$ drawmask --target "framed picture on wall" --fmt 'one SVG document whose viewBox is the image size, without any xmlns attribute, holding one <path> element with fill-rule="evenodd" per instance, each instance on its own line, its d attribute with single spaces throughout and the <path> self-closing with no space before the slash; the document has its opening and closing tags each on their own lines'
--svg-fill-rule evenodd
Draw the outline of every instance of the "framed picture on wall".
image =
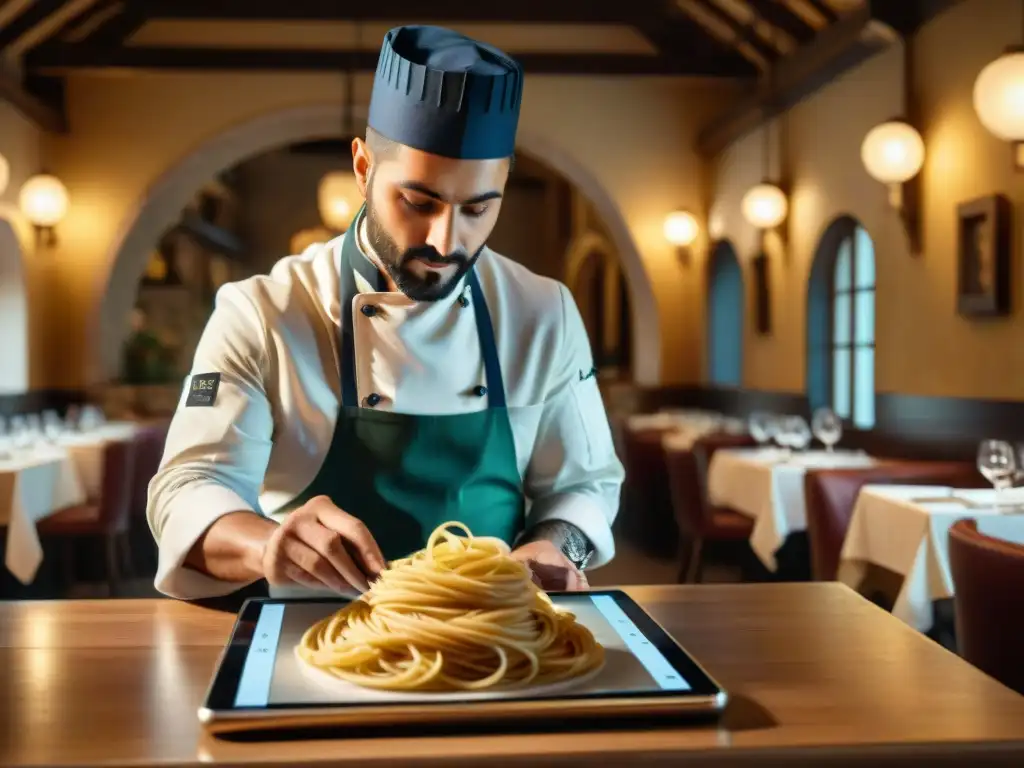
<svg viewBox="0 0 1024 768">
<path fill-rule="evenodd" d="M 755 330 L 758 335 L 766 335 L 770 333 L 771 327 L 769 265 L 768 256 L 762 252 L 752 259 L 752 263 L 754 279 L 754 310 Z"/>
<path fill-rule="evenodd" d="M 958 230 L 957 234 L 958 256 L 958 286 L 957 303 L 958 313 L 966 317 L 990 317 L 1007 315 L 1010 310 L 1010 274 L 1012 239 L 1010 202 L 1005 196 L 996 194 L 963 203 L 958 206 Z"/>
</svg>

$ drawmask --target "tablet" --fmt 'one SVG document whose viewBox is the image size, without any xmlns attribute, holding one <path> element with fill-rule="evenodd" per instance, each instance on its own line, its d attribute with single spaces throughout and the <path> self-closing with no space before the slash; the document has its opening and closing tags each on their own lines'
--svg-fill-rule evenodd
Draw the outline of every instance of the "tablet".
<svg viewBox="0 0 1024 768">
<path fill-rule="evenodd" d="M 682 717 L 720 713 L 726 702 L 726 693 L 701 667 L 642 607 L 620 590 L 549 594 L 556 606 L 573 613 L 605 649 L 605 663 L 595 674 L 552 685 L 500 691 L 429 693 L 379 691 L 347 683 L 301 662 L 294 650 L 307 628 L 340 609 L 348 601 L 335 599 L 249 599 L 243 606 L 198 716 L 212 732 L 341 726 L 469 723 L 555 719 L 562 721 L 615 717 Z"/>
</svg>

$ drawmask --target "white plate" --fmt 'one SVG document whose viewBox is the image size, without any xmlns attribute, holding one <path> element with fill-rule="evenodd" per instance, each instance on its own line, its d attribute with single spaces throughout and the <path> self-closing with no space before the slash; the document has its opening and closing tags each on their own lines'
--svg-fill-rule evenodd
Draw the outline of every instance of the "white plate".
<svg viewBox="0 0 1024 768">
<path fill-rule="evenodd" d="M 550 684 L 510 689 L 489 689 L 481 691 L 448 692 L 394 691 L 372 689 L 350 683 L 304 661 L 295 648 L 295 659 L 304 677 L 336 695 L 339 703 L 355 703 L 367 701 L 429 701 L 434 702 L 457 701 L 475 701 L 516 698 L 529 698 L 562 694 L 593 680 L 604 670 L 604 664 L 585 674 L 571 679 Z"/>
</svg>

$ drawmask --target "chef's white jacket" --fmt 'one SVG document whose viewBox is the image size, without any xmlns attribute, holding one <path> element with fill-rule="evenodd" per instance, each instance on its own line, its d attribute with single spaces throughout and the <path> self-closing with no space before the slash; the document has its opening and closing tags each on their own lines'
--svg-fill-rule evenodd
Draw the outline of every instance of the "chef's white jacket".
<svg viewBox="0 0 1024 768">
<path fill-rule="evenodd" d="M 270 516 L 305 489 L 316 475 L 331 443 L 340 399 L 339 352 L 339 270 L 342 238 L 279 261 L 269 274 L 222 286 L 195 355 L 191 375 L 221 374 L 213 406 L 187 406 L 188 381 L 171 424 L 161 468 L 150 484 L 147 516 L 160 550 L 156 587 L 169 596 L 190 599 L 227 594 L 242 585 L 216 580 L 183 565 L 184 558 L 204 531 L 222 515 L 247 510 Z M 610 525 L 617 513 L 623 469 L 615 453 L 606 414 L 598 389 L 588 337 L 573 298 L 563 286 L 485 248 L 476 267 L 492 319 L 519 468 L 528 502 L 527 526 L 546 520 L 567 520 L 584 532 L 596 548 L 591 567 L 606 563 L 615 554 Z M 466 413 L 487 407 L 487 398 L 472 393 L 485 379 L 474 313 L 458 301 L 472 296 L 465 281 L 445 301 L 416 303 L 400 293 L 375 292 L 356 274 L 359 291 L 352 308 L 359 399 L 376 392 L 382 398 L 375 408 L 414 414 Z M 359 310 L 369 303 L 381 310 L 369 318 Z"/>
</svg>

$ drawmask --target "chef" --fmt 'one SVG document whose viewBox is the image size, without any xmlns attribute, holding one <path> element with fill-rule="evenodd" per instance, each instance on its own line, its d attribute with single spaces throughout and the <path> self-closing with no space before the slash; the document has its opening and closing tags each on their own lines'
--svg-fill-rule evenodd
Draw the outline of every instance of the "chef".
<svg viewBox="0 0 1024 768">
<path fill-rule="evenodd" d="M 569 290 L 488 249 L 511 168 L 524 79 L 520 66 L 500 50 L 440 27 L 412 26 L 393 29 L 385 36 L 373 87 L 366 138 L 353 140 L 353 170 L 365 203 L 344 236 L 277 263 L 270 273 L 221 287 L 172 422 L 160 470 L 150 484 L 147 515 L 160 549 L 156 587 L 167 595 L 187 599 L 219 596 L 264 579 L 274 595 L 289 589 L 363 591 L 387 563 L 422 548 L 433 528 L 447 521 L 461 521 L 476 535 L 501 538 L 546 589 L 585 589 L 584 568 L 602 565 L 613 556 L 612 524 L 624 474 L 616 457 L 584 325 Z"/>
</svg>

